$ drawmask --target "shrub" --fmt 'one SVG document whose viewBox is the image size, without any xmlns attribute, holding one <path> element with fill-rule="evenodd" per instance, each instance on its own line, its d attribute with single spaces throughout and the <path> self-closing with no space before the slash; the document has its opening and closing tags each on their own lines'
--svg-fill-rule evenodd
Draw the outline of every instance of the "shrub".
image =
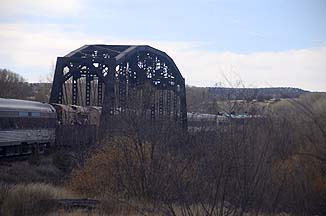
<svg viewBox="0 0 326 216">
<path fill-rule="evenodd" d="M 123 138 L 117 138 L 112 140 L 109 144 L 105 146 L 86 161 L 85 165 L 81 168 L 73 171 L 71 180 L 69 183 L 69 187 L 73 190 L 83 194 L 94 196 L 101 194 L 108 191 L 113 191 L 115 186 L 113 182 L 114 178 L 114 168 L 117 163 L 123 158 L 122 146 L 127 146 L 130 140 Z"/>
<path fill-rule="evenodd" d="M 71 155 L 69 153 L 62 151 L 58 151 L 53 154 L 53 164 L 59 169 L 65 172 L 69 172 L 71 170 L 73 162 L 72 161 Z"/>
<path fill-rule="evenodd" d="M 125 197 L 149 198 L 154 199 L 166 193 L 171 193 L 167 191 L 169 187 L 166 183 L 174 177 L 172 173 L 179 169 L 173 163 L 177 160 L 170 154 L 159 152 L 152 143 L 144 142 L 128 137 L 116 137 L 109 142 L 99 151 L 86 161 L 84 167 L 73 171 L 69 186 L 73 190 L 86 195 L 99 197 L 104 194 L 112 193 L 121 195 Z M 182 176 L 178 176 L 179 180 Z"/>
</svg>

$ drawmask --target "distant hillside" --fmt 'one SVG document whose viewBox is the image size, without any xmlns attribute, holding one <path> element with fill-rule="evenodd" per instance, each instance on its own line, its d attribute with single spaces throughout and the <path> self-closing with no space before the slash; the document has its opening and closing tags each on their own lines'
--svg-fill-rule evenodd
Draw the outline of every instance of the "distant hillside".
<svg viewBox="0 0 326 216">
<path fill-rule="evenodd" d="M 232 88 L 214 87 L 210 87 L 212 88 L 208 88 L 208 94 L 212 96 L 218 97 L 220 99 L 243 100 L 268 100 L 274 98 L 278 99 L 283 98 L 296 98 L 300 96 L 305 93 L 310 92 L 305 90 L 297 88 L 282 87 L 264 88 Z"/>
<path fill-rule="evenodd" d="M 52 87 L 52 83 L 29 83 L 29 85 L 31 89 L 32 93 L 31 94 L 32 96 L 27 99 L 34 100 L 42 102 L 49 102 L 51 87 Z"/>
</svg>

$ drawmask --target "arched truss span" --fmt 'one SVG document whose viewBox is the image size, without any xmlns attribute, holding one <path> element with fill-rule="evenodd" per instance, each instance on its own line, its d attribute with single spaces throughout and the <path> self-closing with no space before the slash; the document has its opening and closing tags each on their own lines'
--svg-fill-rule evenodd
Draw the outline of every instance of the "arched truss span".
<svg viewBox="0 0 326 216">
<path fill-rule="evenodd" d="M 110 115 L 115 115 L 133 112 L 136 113 L 139 107 L 144 115 L 153 120 L 165 118 L 169 118 L 174 119 L 186 126 L 187 117 L 186 104 L 185 81 L 173 60 L 165 53 L 149 46 L 111 45 L 86 45 L 71 52 L 63 57 L 58 57 L 53 82 L 50 100 L 50 103 L 73 104 L 84 106 L 103 106 L 103 111 Z"/>
</svg>

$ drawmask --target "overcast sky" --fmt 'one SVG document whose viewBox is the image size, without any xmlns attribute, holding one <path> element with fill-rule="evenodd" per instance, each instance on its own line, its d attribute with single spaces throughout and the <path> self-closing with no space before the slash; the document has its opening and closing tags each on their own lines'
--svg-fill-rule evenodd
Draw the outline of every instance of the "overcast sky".
<svg viewBox="0 0 326 216">
<path fill-rule="evenodd" d="M 54 68 L 56 57 L 64 55 L 86 44 L 124 44 L 149 45 L 162 50 L 172 57 L 189 85 L 204 86 L 213 86 L 217 83 L 224 83 L 228 85 L 226 79 L 235 84 L 240 79 L 246 87 L 272 87 L 276 86 L 295 87 L 316 91 L 326 91 L 326 0 L 183 0 L 162 0 L 158 1 L 150 0 L 88 0 L 0 0 L 0 68 L 6 68 L 20 74 L 32 83 L 44 80 Z"/>
</svg>

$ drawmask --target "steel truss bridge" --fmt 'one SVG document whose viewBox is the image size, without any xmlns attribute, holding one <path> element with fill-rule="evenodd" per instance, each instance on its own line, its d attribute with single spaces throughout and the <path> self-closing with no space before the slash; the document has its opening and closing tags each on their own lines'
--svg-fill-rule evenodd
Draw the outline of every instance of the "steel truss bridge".
<svg viewBox="0 0 326 216">
<path fill-rule="evenodd" d="M 50 103 L 69 104 L 84 106 L 102 106 L 102 118 L 110 120 L 110 117 L 126 115 L 132 113 L 138 114 L 137 110 L 141 110 L 145 117 L 153 121 L 164 119 L 168 119 L 180 123 L 181 126 L 186 127 L 187 123 L 185 80 L 172 59 L 165 53 L 159 50 L 149 46 L 115 45 L 110 45 L 99 44 L 95 45 L 86 45 L 79 48 L 62 57 L 58 57 L 57 59 L 50 99 Z"/>
</svg>

